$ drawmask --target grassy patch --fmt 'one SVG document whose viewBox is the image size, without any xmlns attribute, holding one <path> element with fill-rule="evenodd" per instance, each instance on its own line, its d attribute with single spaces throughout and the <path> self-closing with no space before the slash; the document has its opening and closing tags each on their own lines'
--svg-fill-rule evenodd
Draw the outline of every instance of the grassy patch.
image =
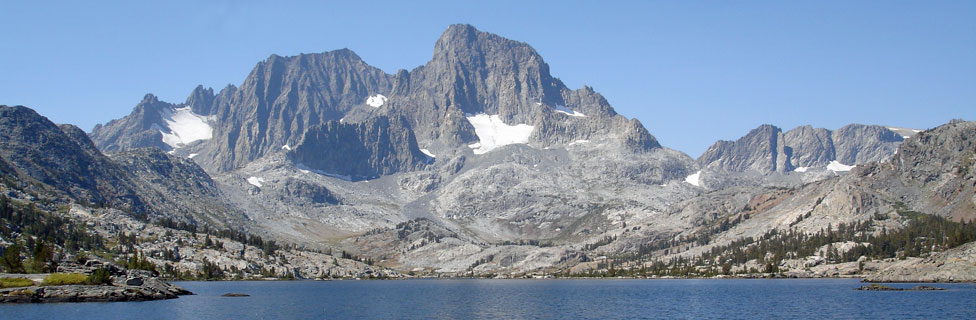
<svg viewBox="0 0 976 320">
<path fill-rule="evenodd" d="M 44 285 L 75 285 L 86 284 L 88 279 L 86 275 L 75 273 L 57 273 L 47 276 L 44 280 Z"/>
<path fill-rule="evenodd" d="M 9 278 L 5 277 L 0 279 L 0 288 L 21 287 L 32 286 L 35 284 L 32 280 L 24 278 Z"/>
</svg>

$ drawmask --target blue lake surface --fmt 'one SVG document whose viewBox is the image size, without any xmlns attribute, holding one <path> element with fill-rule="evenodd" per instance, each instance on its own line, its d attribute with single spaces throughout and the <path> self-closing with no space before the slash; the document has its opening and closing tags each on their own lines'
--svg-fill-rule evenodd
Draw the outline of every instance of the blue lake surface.
<svg viewBox="0 0 976 320">
<path fill-rule="evenodd" d="M 854 291 L 863 284 L 854 279 L 714 280 L 710 279 L 652 280 L 486 280 L 460 279 L 455 280 L 222 282 L 181 282 L 177 284 L 197 294 L 170 300 L 142 302 L 36 304 L 0 305 L 0 318 L 5 319 L 393 319 L 615 319 L 627 318 L 750 319 L 821 318 L 870 319 L 915 318 L 938 319 L 976 319 L 976 284 L 932 284 L 948 291 L 892 292 Z M 250 294 L 250 297 L 220 297 L 230 292 Z M 895 287 L 910 287 L 918 284 L 889 284 Z"/>
</svg>

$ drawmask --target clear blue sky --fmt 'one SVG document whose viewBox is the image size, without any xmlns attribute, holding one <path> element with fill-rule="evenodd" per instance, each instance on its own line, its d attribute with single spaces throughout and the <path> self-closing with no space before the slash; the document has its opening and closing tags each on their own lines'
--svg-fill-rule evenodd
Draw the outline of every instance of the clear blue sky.
<svg viewBox="0 0 976 320">
<path fill-rule="evenodd" d="M 31 106 L 57 123 L 71 123 L 86 129 L 128 114 L 146 92 L 170 102 L 182 102 L 197 84 L 219 89 L 229 84 L 239 85 L 257 62 L 272 54 L 289 55 L 350 48 L 371 64 L 390 73 L 422 65 L 430 58 L 435 40 L 449 24 L 470 23 L 477 28 L 531 44 L 550 65 L 552 74 L 574 89 L 588 84 L 604 95 L 621 115 L 638 118 L 664 145 L 696 157 L 717 139 L 735 139 L 764 122 L 786 129 L 805 124 L 834 129 L 851 122 L 927 129 L 957 117 L 976 121 L 976 1 L 638 1 L 607 4 L 597 1 L 481 1 L 396 1 L 362 4 L 357 1 L 116 1 L 37 1 L 0 1 L 0 104 Z"/>
</svg>

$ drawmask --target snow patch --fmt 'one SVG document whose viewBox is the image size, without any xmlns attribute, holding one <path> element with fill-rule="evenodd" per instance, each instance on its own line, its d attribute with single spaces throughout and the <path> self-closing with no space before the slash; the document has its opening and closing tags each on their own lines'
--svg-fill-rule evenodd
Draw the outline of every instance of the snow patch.
<svg viewBox="0 0 976 320">
<path fill-rule="evenodd" d="M 366 103 L 368 105 L 375 108 L 378 108 L 385 104 L 388 100 L 389 99 L 385 96 L 380 94 L 376 94 L 378 95 L 371 96 L 367 98 Z"/>
<path fill-rule="evenodd" d="M 475 132 L 479 139 L 478 143 L 468 145 L 477 154 L 483 154 L 491 151 L 499 147 L 512 144 L 527 144 L 534 126 L 526 124 L 519 124 L 512 126 L 505 124 L 498 115 L 477 114 L 465 117 L 475 127 Z"/>
<path fill-rule="evenodd" d="M 571 116 L 578 117 L 585 117 L 585 115 L 567 108 L 567 107 L 560 105 L 559 105 L 554 108 L 556 112 L 563 113 Z"/>
<path fill-rule="evenodd" d="M 809 169 L 809 167 L 798 167 L 793 170 L 795 172 L 807 172 Z"/>
<path fill-rule="evenodd" d="M 289 145 L 285 144 L 287 145 L 282 146 L 281 149 L 289 151 L 293 150 L 292 149 Z"/>
<path fill-rule="evenodd" d="M 851 166 L 845 165 L 835 160 L 833 161 L 832 161 L 827 165 L 827 169 L 836 172 L 844 172 L 849 171 L 855 167 L 856 166 Z"/>
<path fill-rule="evenodd" d="M 918 129 L 912 129 L 913 132 L 918 133 L 923 131 L 924 130 Z"/>
<path fill-rule="evenodd" d="M 426 155 L 431 158 L 435 158 L 437 157 L 428 150 L 426 149 L 419 149 L 420 151 Z"/>
<path fill-rule="evenodd" d="M 192 153 L 188 155 L 188 158 L 191 159 L 198 155 L 198 153 Z"/>
<path fill-rule="evenodd" d="M 701 179 L 700 181 L 701 170 L 700 170 L 694 174 L 690 175 L 685 178 L 685 182 L 686 182 L 695 186 L 701 186 Z"/>
<path fill-rule="evenodd" d="M 262 183 L 266 181 L 262 178 L 252 176 L 252 177 L 247 178 L 247 182 L 252 185 L 256 187 L 260 188 L 262 187 Z"/>
<path fill-rule="evenodd" d="M 165 123 L 165 129 L 155 126 L 161 132 L 163 142 L 175 149 L 182 147 L 190 143 L 200 140 L 208 140 L 212 138 L 213 128 L 208 124 L 209 117 L 203 116 L 193 113 L 189 107 L 183 107 L 185 108 L 165 109 L 160 112 L 161 117 Z"/>
</svg>

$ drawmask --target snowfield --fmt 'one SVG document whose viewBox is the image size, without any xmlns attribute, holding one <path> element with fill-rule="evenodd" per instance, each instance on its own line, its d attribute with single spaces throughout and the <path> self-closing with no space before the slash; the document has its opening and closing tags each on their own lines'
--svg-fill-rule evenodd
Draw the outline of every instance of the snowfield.
<svg viewBox="0 0 976 320">
<path fill-rule="evenodd" d="M 836 172 L 844 172 L 849 171 L 855 167 L 856 166 L 851 166 L 845 165 L 835 160 L 836 161 L 832 161 L 827 165 L 827 169 Z"/>
<path fill-rule="evenodd" d="M 479 114 L 465 117 L 475 127 L 475 132 L 479 139 L 479 143 L 468 145 L 477 154 L 483 154 L 491 151 L 499 147 L 512 144 L 527 144 L 534 126 L 526 124 L 508 125 L 503 122 L 498 115 L 493 115 Z"/>
<path fill-rule="evenodd" d="M 685 182 L 686 182 L 695 186 L 701 186 L 700 175 L 701 175 L 701 171 L 700 170 L 694 174 L 690 175 L 685 178 Z"/>
<path fill-rule="evenodd" d="M 165 109 L 160 112 L 161 117 L 165 123 L 165 127 L 157 128 L 161 133 L 163 142 L 175 149 L 182 147 L 190 143 L 201 140 L 207 140 L 211 139 L 213 130 L 208 121 L 208 117 L 195 114 L 187 107 L 169 110 Z"/>
<path fill-rule="evenodd" d="M 260 188 L 262 187 L 262 183 L 266 181 L 262 178 L 252 176 L 252 177 L 247 178 L 247 182 L 252 185 L 256 187 Z"/>
</svg>

